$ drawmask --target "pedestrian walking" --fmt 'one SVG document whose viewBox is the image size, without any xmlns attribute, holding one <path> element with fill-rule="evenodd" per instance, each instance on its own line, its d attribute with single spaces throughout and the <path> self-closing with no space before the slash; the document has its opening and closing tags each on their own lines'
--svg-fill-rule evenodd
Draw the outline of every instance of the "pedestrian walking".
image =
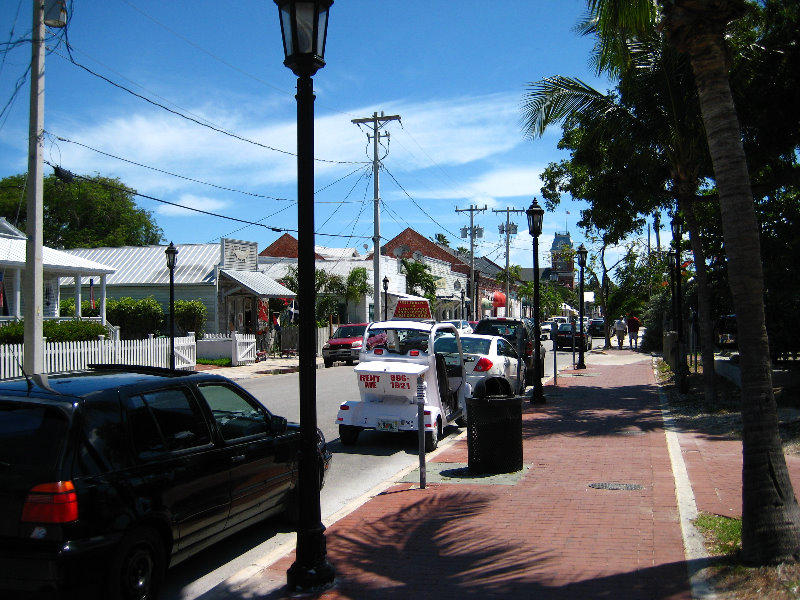
<svg viewBox="0 0 800 600">
<path fill-rule="evenodd" d="M 638 333 L 640 325 L 639 319 L 634 315 L 629 315 L 627 321 L 627 325 L 629 340 L 629 348 L 638 350 Z"/>
<path fill-rule="evenodd" d="M 617 339 L 619 349 L 623 348 L 625 334 L 627 330 L 627 326 L 624 317 L 620 316 L 618 320 L 614 323 L 614 328 Z"/>
</svg>

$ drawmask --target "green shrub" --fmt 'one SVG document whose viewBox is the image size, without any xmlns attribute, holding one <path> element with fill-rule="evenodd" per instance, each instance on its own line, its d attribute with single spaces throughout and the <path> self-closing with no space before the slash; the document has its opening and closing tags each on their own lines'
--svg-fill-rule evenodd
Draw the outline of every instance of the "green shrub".
<svg viewBox="0 0 800 600">
<path fill-rule="evenodd" d="M 181 335 L 185 335 L 191 331 L 195 332 L 196 339 L 202 339 L 204 332 L 204 327 L 207 316 L 207 309 L 201 300 L 175 300 L 175 321 L 176 327 Z"/>
<path fill-rule="evenodd" d="M 153 296 L 138 300 L 134 300 L 129 297 L 109 300 L 107 304 L 107 318 L 110 323 L 120 326 L 120 339 L 147 339 L 148 334 L 161 335 L 164 321 L 163 309 Z"/>
<path fill-rule="evenodd" d="M 59 306 L 59 315 L 62 317 L 74 317 L 75 313 L 75 302 L 74 298 L 69 298 L 67 299 L 61 299 Z M 83 300 L 81 303 L 81 315 L 84 317 L 95 317 L 100 316 L 100 302 L 96 301 L 94 310 L 91 308 L 89 300 Z"/>
<path fill-rule="evenodd" d="M 43 335 L 49 342 L 83 341 L 97 340 L 100 335 L 109 335 L 106 327 L 97 322 L 82 321 L 76 320 L 62 321 L 44 320 L 43 325 Z M 24 343 L 24 322 L 21 320 L 12 322 L 0 329 L 0 343 L 6 344 Z"/>
</svg>

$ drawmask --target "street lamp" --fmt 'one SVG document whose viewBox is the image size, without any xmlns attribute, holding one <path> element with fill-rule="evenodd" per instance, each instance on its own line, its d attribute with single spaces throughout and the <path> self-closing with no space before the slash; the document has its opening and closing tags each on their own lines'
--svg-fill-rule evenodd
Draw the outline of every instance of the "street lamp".
<svg viewBox="0 0 800 600">
<path fill-rule="evenodd" d="M 287 571 L 287 585 L 290 591 L 309 592 L 324 590 L 332 586 L 335 578 L 335 568 L 326 559 L 325 528 L 321 521 L 319 474 L 317 456 L 316 371 L 316 325 L 311 316 L 316 299 L 315 282 L 314 185 L 314 98 L 312 76 L 325 65 L 324 57 L 328 20 L 328 11 L 334 0 L 274 0 L 278 7 L 286 66 L 297 76 L 297 96 L 298 248 L 298 296 L 303 304 L 306 317 L 299 321 L 299 379 L 301 447 L 298 488 L 300 505 L 295 561 Z"/>
<path fill-rule="evenodd" d="M 388 321 L 388 292 L 389 280 L 387 275 L 383 279 L 384 301 L 384 321 Z"/>
<path fill-rule="evenodd" d="M 171 241 L 169 245 L 165 250 L 167 266 L 169 271 L 170 287 L 170 369 L 175 370 L 175 348 L 174 343 L 175 337 L 174 286 L 174 273 L 177 263 L 178 250 Z"/>
<path fill-rule="evenodd" d="M 580 323 L 579 325 L 581 333 L 583 334 L 584 311 L 584 270 L 588 253 L 587 249 L 582 243 L 576 252 L 580 268 L 579 299 L 579 313 Z M 579 359 L 575 369 L 585 369 L 584 357 L 585 345 L 589 337 L 584 337 L 579 349 Z"/>
<path fill-rule="evenodd" d="M 465 291 L 463 287 L 460 291 L 461 299 L 461 320 L 465 319 Z"/>
<path fill-rule="evenodd" d="M 543 394 L 540 369 L 540 315 L 539 267 L 538 252 L 538 238 L 541 234 L 543 221 L 544 210 L 534 199 L 530 207 L 526 210 L 529 232 L 533 239 L 534 285 L 534 310 L 535 340 L 532 340 L 534 352 L 534 375 L 532 403 L 541 403 L 545 401 Z"/>
</svg>

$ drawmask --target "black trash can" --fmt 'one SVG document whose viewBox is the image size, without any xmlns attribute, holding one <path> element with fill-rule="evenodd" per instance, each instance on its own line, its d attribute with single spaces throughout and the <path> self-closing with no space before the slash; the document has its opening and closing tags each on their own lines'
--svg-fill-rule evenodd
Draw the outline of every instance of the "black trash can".
<svg viewBox="0 0 800 600">
<path fill-rule="evenodd" d="M 474 474 L 494 474 L 515 472 L 521 470 L 523 466 L 522 435 L 522 406 L 523 396 L 509 397 L 467 398 L 468 469 Z"/>
</svg>

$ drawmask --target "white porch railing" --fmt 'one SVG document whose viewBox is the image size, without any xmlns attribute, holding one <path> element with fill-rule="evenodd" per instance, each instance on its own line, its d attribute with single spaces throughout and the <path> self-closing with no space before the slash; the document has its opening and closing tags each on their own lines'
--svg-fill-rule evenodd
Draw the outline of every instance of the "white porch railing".
<svg viewBox="0 0 800 600">
<path fill-rule="evenodd" d="M 170 338 L 159 337 L 142 340 L 112 340 L 102 339 L 93 341 L 73 342 L 45 342 L 44 357 L 44 369 L 46 373 L 58 373 L 86 369 L 91 364 L 121 364 L 162 367 L 166 368 L 170 367 Z M 8 379 L 22 376 L 22 365 L 24 350 L 24 344 L 0 344 L 0 379 Z M 196 347 L 194 334 L 190 333 L 187 337 L 175 337 L 175 369 L 192 370 L 196 367 Z"/>
</svg>

